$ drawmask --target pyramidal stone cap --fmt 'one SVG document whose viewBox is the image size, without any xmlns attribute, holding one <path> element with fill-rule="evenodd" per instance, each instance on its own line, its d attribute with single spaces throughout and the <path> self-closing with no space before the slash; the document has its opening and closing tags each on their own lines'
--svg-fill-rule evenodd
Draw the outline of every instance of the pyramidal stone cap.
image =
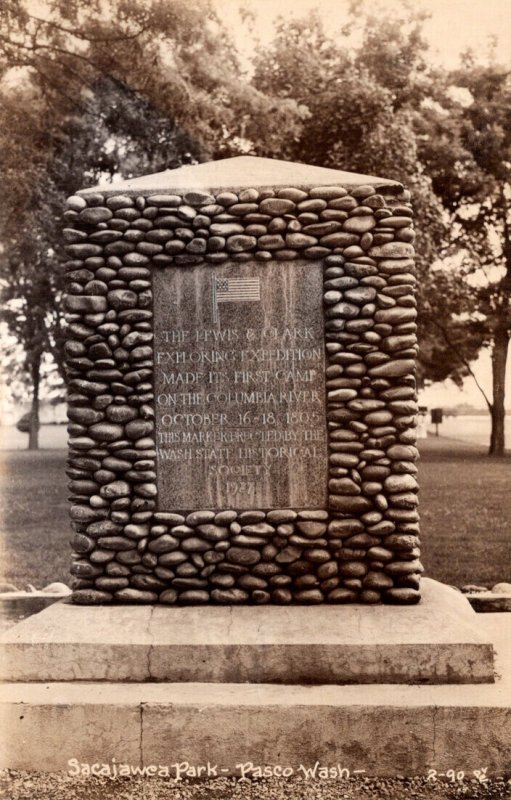
<svg viewBox="0 0 511 800">
<path fill-rule="evenodd" d="M 404 188 L 399 182 L 378 177 L 280 160 L 249 156 L 240 156 L 232 158 L 186 166 L 149 175 L 108 184 L 102 184 L 79 192 L 80 196 L 99 191 L 108 194 L 129 194 L 148 195 L 162 191 L 174 190 L 180 193 L 192 191 L 212 192 L 220 190 L 238 190 L 249 187 L 259 188 L 270 187 L 275 188 L 292 186 L 298 188 L 306 188 L 324 186 L 341 186 L 346 188 L 364 185 L 368 185 L 374 188 L 399 193 Z"/>
</svg>

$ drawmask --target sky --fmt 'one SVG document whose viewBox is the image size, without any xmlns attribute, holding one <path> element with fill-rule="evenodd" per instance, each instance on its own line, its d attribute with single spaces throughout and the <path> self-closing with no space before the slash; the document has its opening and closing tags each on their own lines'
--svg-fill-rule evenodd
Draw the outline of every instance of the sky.
<svg viewBox="0 0 511 800">
<path fill-rule="evenodd" d="M 425 22 L 424 31 L 431 48 L 431 58 L 447 67 L 453 67 L 457 65 L 459 53 L 470 47 L 481 54 L 485 54 L 492 39 L 497 38 L 496 56 L 498 61 L 509 62 L 511 58 L 511 0 L 410 0 L 409 5 L 415 10 L 425 11 L 431 17 Z M 255 15 L 254 33 L 264 45 L 272 38 L 273 26 L 279 15 L 285 18 L 302 17 L 315 9 L 323 19 L 328 31 L 334 32 L 346 22 L 349 0 L 213 0 L 220 16 L 235 34 L 241 50 L 249 51 L 253 45 L 240 24 L 239 8 L 246 8 Z M 384 14 L 398 13 L 402 3 L 397 0 L 360 0 L 357 5 Z"/>
<path fill-rule="evenodd" d="M 487 59 L 493 44 L 494 59 L 499 63 L 511 65 L 511 0 L 411 0 L 410 5 L 415 10 L 424 10 L 429 16 L 424 25 L 424 34 L 429 44 L 431 62 L 455 69 L 459 61 L 459 54 L 469 48 L 473 49 L 481 60 Z M 257 38 L 264 45 L 271 41 L 278 16 L 286 18 L 303 17 L 315 8 L 324 21 L 327 30 L 334 34 L 347 20 L 348 0 L 214 0 L 219 14 L 230 29 L 247 66 Z M 429 407 L 454 405 L 465 403 L 481 408 L 486 407 L 484 399 L 472 378 L 467 378 L 461 391 L 452 381 L 432 385 L 422 393 L 421 402 Z M 486 394 L 491 398 L 491 360 L 489 351 L 484 351 L 472 366 Z M 384 14 L 399 13 L 400 0 L 366 0 L 365 5 L 372 11 Z M 247 35 L 247 29 L 241 23 L 240 8 L 247 8 L 254 16 L 252 35 Z M 506 389 L 508 407 L 511 411 L 511 357 L 508 363 L 508 375 Z M 365 0 L 358 0 L 361 7 Z"/>
</svg>

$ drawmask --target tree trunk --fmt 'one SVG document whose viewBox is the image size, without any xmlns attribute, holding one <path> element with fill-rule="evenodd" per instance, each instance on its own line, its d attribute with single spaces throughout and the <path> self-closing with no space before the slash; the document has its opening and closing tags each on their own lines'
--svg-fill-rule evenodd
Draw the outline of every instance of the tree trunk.
<svg viewBox="0 0 511 800">
<path fill-rule="evenodd" d="M 493 400 L 491 414 L 491 434 L 489 455 L 503 456 L 505 449 L 505 385 L 509 338 L 506 328 L 498 328 L 495 334 L 492 359 Z"/>
<path fill-rule="evenodd" d="M 28 450 L 37 450 L 39 446 L 39 429 L 40 425 L 39 420 L 39 396 L 40 374 L 40 357 L 36 357 L 31 370 L 32 376 L 32 384 L 33 388 L 30 415 L 30 424 L 28 446 Z"/>
</svg>

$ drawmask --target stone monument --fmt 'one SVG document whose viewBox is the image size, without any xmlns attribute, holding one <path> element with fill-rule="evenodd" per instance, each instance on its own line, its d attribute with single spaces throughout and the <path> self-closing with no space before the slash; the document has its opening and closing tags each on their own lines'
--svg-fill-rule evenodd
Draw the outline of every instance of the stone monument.
<svg viewBox="0 0 511 800">
<path fill-rule="evenodd" d="M 240 157 L 183 168 L 84 191 L 70 198 L 65 216 L 68 339 L 66 345 L 69 393 L 69 468 L 73 546 L 77 556 L 72 567 L 75 603 L 227 604 L 416 603 L 420 599 L 415 430 L 416 400 L 414 374 L 416 347 L 412 211 L 409 192 L 395 181 L 270 159 Z"/>
<path fill-rule="evenodd" d="M 74 602 L 57 603 L 8 630 L 0 639 L 0 714 L 7 736 L 0 747 L 1 768 L 109 775 L 155 775 L 198 777 L 213 774 L 232 777 L 287 776 L 410 775 L 506 768 L 505 742 L 509 741 L 509 669 L 496 679 L 493 647 L 464 596 L 425 577 L 420 604 L 415 432 L 415 312 L 410 195 L 396 182 L 296 164 L 244 157 L 194 166 L 79 193 L 70 199 L 66 217 L 70 446 L 69 469 L 74 535 Z"/>
</svg>

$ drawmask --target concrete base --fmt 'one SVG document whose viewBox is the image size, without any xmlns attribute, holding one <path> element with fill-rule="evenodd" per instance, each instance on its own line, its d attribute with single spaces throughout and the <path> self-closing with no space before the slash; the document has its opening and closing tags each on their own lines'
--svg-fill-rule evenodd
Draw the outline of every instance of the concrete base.
<svg viewBox="0 0 511 800">
<path fill-rule="evenodd" d="M 11 684 L 0 688 L 0 725 L 8 734 L 0 745 L 0 768 L 76 773 L 74 764 L 128 764 L 132 768 L 168 765 L 170 777 L 176 777 L 176 764 L 186 762 L 192 766 L 218 765 L 218 775 L 242 776 L 240 764 L 290 766 L 298 776 L 318 763 L 372 776 L 427 775 L 430 768 L 444 773 L 449 769 L 463 770 L 469 780 L 475 770 L 487 769 L 488 778 L 510 772 L 509 746 L 511 738 L 511 624 L 506 625 L 507 644 L 497 665 L 500 676 L 495 684 L 448 686 L 298 686 L 267 684 L 144 683 L 118 684 L 95 683 Z M 495 615 L 503 622 L 511 616 L 487 614 L 485 620 Z"/>
<path fill-rule="evenodd" d="M 83 645 L 67 645 L 68 669 L 76 672 L 76 679 L 34 682 L 9 683 L 0 688 L 0 727 L 8 733 L 0 742 L 0 768 L 68 773 L 72 776 L 94 764 L 96 775 L 102 764 L 114 775 L 114 764 L 130 771 L 146 769 L 149 776 L 161 765 L 170 777 L 207 777 L 208 765 L 221 776 L 258 777 L 257 768 L 269 768 L 268 776 L 285 766 L 287 773 L 311 778 L 305 771 L 316 768 L 315 778 L 326 777 L 321 767 L 373 776 L 428 775 L 428 771 L 464 770 L 467 780 L 474 777 L 474 771 L 486 768 L 490 778 L 510 771 L 509 744 L 511 735 L 511 614 L 471 614 L 471 636 L 488 653 L 489 642 L 496 642 L 495 683 L 448 685 L 310 685 L 197 681 L 187 683 L 124 681 L 106 683 L 109 671 L 104 669 L 100 680 L 86 682 L 82 657 L 93 655 L 93 644 L 82 650 L 86 638 L 79 614 L 74 619 L 76 636 Z M 141 651 L 127 665 L 126 672 L 141 662 L 143 651 L 148 658 L 149 646 L 139 642 L 141 634 L 134 626 L 126 630 L 118 653 L 113 645 L 103 655 L 115 659 L 110 671 L 115 676 L 132 635 Z M 439 626 L 437 641 L 443 642 L 446 629 L 452 628 L 463 603 L 455 614 L 452 592 L 431 581 L 424 581 L 425 609 L 430 595 L 453 600 Z M 29 659 L 28 620 L 12 630 L 9 641 L 17 645 L 20 666 L 36 673 L 37 659 Z M 33 619 L 34 648 L 45 660 L 51 644 L 44 636 L 35 637 L 37 622 L 48 618 L 51 608 Z M 341 652 L 340 633 L 337 639 L 327 638 L 327 650 L 332 647 L 329 674 L 333 675 L 334 654 Z M 60 633 L 59 658 L 65 658 L 63 646 L 72 633 L 68 628 Z M 187 656 L 197 658 L 201 647 L 196 630 L 192 639 L 195 649 Z M 401 635 L 414 627 L 410 619 L 397 626 Z M 205 669 L 201 661 L 189 666 L 186 674 Z M 99 669 L 102 655 L 95 655 L 92 669 Z M 409 615 L 413 608 L 387 610 Z M 85 610 L 61 605 L 65 613 Z M 40 663 L 46 671 L 57 660 Z M 11 659 L 10 674 L 16 679 L 15 664 Z M 341 617 L 352 609 L 335 609 Z M 287 665 L 297 671 L 288 652 Z M 380 609 L 364 608 L 356 610 L 371 613 Z M 366 655 L 378 649 L 373 641 Z M 201 617 L 214 609 L 200 609 Z"/>
<path fill-rule="evenodd" d="M 476 614 L 461 593 L 427 578 L 422 583 L 423 601 L 417 606 L 385 606 L 199 607 L 124 606 L 86 607 L 61 602 L 11 628 L 0 639 L 0 678 L 10 681 L 174 682 L 319 684 L 418 683 L 477 683 L 494 681 L 493 646 L 475 627 Z"/>
</svg>

